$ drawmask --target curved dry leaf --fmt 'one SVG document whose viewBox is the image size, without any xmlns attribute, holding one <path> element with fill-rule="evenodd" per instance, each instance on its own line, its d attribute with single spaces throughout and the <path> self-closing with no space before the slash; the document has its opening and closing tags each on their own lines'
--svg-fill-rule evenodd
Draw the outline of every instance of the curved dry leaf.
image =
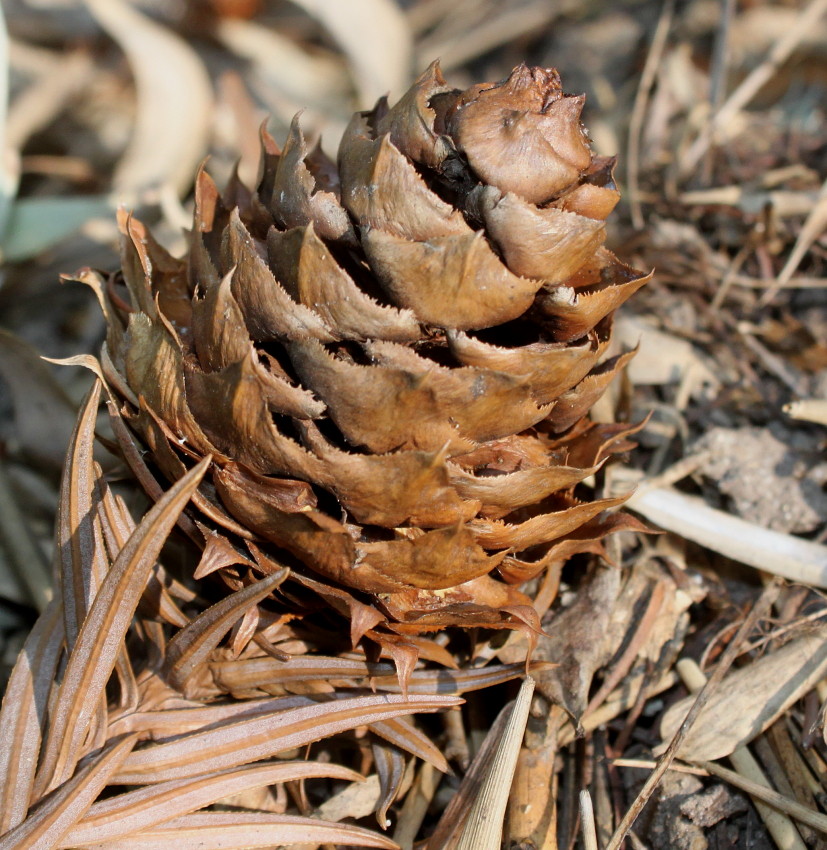
<svg viewBox="0 0 827 850">
<path fill-rule="evenodd" d="M 18 657 L 7 684 L 0 712 L 0 727 L 3 731 L 0 741 L 0 773 L 5 779 L 0 785 L 0 836 L 23 822 L 28 812 L 41 745 L 42 731 L 46 725 L 46 711 L 63 647 L 64 632 L 61 605 L 54 599 L 34 625 Z"/>
<path fill-rule="evenodd" d="M 170 185 L 182 196 L 190 187 L 193 174 L 207 151 L 212 111 L 212 89 L 206 70 L 194 50 L 179 37 L 152 21 L 122 0 L 85 0 L 92 14 L 124 51 L 136 82 L 138 101 L 136 124 L 127 150 L 118 165 L 114 180 L 116 191 L 126 194 L 140 192 L 150 187 Z"/>
<path fill-rule="evenodd" d="M 497 752 L 497 747 L 503 736 L 513 712 L 514 702 L 510 701 L 500 710 L 482 742 L 478 751 L 463 778 L 457 791 L 444 810 L 434 831 L 427 842 L 426 850 L 448 850 L 456 845 L 461 830 L 466 823 L 473 804 L 486 777 L 490 775 L 492 764 Z"/>
<path fill-rule="evenodd" d="M 459 700 L 446 696 L 413 696 L 406 698 L 390 695 L 352 698 L 295 709 L 288 713 L 280 711 L 180 737 L 171 742 L 143 748 L 127 759 L 112 781 L 121 784 L 145 784 L 196 776 L 210 771 L 230 768 L 267 758 L 285 750 L 303 746 L 321 739 L 371 722 L 421 711 L 434 711 L 459 704 Z"/>
<path fill-rule="evenodd" d="M 361 782 L 362 775 L 338 765 L 308 762 L 283 762 L 220 772 L 207 776 L 161 783 L 120 794 L 95 803 L 84 816 L 65 836 L 60 846 L 73 847 L 114 841 L 131 834 L 141 835 L 146 830 L 170 820 L 199 810 L 223 798 L 254 788 L 312 777 L 326 777 Z"/>
<path fill-rule="evenodd" d="M 115 665 L 120 648 L 159 552 L 177 519 L 211 462 L 208 456 L 163 495 L 142 520 L 102 582 L 79 633 L 75 646 L 69 657 L 61 686 L 51 716 L 51 726 L 36 780 L 37 793 L 41 795 L 66 780 L 83 754 L 83 746 L 94 711 Z"/>
<path fill-rule="evenodd" d="M 481 782 L 455 846 L 457 850 L 497 850 L 501 846 L 503 822 L 531 705 L 531 700 L 534 690 L 534 680 L 528 676 L 522 684 L 484 778 Z"/>
<path fill-rule="evenodd" d="M 409 84 L 412 62 L 412 37 L 407 20 L 401 8 L 390 0 L 351 0 L 346 4 L 330 3 L 325 0 L 292 0 L 319 21 L 343 50 L 349 62 L 362 106 L 369 105 L 386 92 L 400 92 Z"/>
<path fill-rule="evenodd" d="M 711 694 L 678 750 L 677 758 L 694 761 L 711 761 L 726 757 L 739 747 L 747 744 L 784 714 L 788 708 L 821 681 L 827 671 L 827 628 L 822 625 L 811 632 L 792 640 L 779 649 L 772 651 L 729 673 Z M 661 721 L 660 732 L 663 739 L 668 742 L 680 726 L 695 698 L 690 696 L 671 706 Z"/>
<path fill-rule="evenodd" d="M 387 850 L 398 850 L 398 845 L 378 834 L 359 827 L 326 822 L 298 816 L 266 814 L 233 813 L 229 814 L 212 812 L 184 816 L 147 829 L 136 835 L 125 836 L 110 842 L 92 845 L 98 850 L 156 850 L 160 847 L 174 847 L 178 850 L 202 850 L 207 847 L 217 850 L 242 850 L 310 842 L 314 844 L 330 843 L 350 846 L 383 848 Z"/>
<path fill-rule="evenodd" d="M 289 574 L 285 568 L 227 596 L 195 617 L 191 622 L 173 636 L 167 645 L 163 666 L 163 674 L 174 688 L 181 689 L 196 667 L 202 665 L 234 623 L 250 608 L 268 596 Z"/>
<path fill-rule="evenodd" d="M 128 755 L 138 739 L 138 735 L 130 735 L 117 742 L 113 742 L 101 753 L 77 772 L 73 777 L 55 789 L 54 793 L 44 800 L 25 821 L 0 837 L 0 850 L 51 850 L 59 845 L 64 835 L 86 812 Z"/>
</svg>

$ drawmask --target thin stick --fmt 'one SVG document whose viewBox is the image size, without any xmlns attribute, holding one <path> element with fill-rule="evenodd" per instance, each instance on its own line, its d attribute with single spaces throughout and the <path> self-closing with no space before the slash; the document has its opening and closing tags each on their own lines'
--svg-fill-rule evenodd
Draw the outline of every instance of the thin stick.
<svg viewBox="0 0 827 850">
<path fill-rule="evenodd" d="M 785 264 L 772 287 L 765 293 L 759 302 L 759 307 L 763 307 L 770 303 L 779 291 L 788 285 L 810 247 L 821 235 L 827 227 L 827 180 L 822 186 L 817 202 L 810 212 L 798 236 L 791 252 Z"/>
<path fill-rule="evenodd" d="M 796 820 L 827 835 L 827 815 L 820 813 L 782 795 L 778 792 L 750 780 L 733 771 L 723 767 L 714 762 L 701 762 L 697 764 L 710 774 L 718 777 L 778 810 L 787 814 Z"/>
<path fill-rule="evenodd" d="M 781 65 L 788 59 L 800 42 L 813 28 L 827 9 L 827 0 L 813 0 L 801 14 L 795 23 L 776 43 L 765 60 L 749 74 L 732 93 L 722 107 L 712 119 L 684 156 L 681 163 L 681 175 L 686 176 L 693 170 L 710 146 L 714 138 L 739 111 L 744 108 L 773 76 Z"/>
<path fill-rule="evenodd" d="M 740 647 L 752 631 L 758 622 L 767 612 L 779 594 L 781 583 L 775 578 L 765 589 L 753 608 L 722 655 L 718 665 L 698 695 L 665 752 L 659 759 L 657 768 L 652 772 L 630 808 L 624 816 L 608 844 L 605 850 L 618 850 L 631 827 L 657 787 L 691 728 L 713 692 L 719 684 L 740 652 Z"/>
<path fill-rule="evenodd" d="M 675 0 L 665 0 L 639 82 L 629 126 L 628 144 L 627 188 L 634 228 L 639 230 L 644 227 L 639 188 L 641 138 L 643 122 L 647 109 L 650 95 L 661 61 L 674 12 Z"/>
</svg>

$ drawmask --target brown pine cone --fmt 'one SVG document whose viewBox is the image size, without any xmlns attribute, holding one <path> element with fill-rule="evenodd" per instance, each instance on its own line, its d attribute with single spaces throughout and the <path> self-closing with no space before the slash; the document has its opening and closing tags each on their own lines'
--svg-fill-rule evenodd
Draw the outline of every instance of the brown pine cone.
<svg viewBox="0 0 827 850">
<path fill-rule="evenodd" d="M 280 590 L 293 605 L 315 593 L 351 619 L 351 638 L 422 632 L 448 625 L 524 628 L 538 625 L 530 599 L 516 587 L 552 563 L 581 551 L 602 552 L 601 538 L 633 521 L 608 510 L 623 500 L 580 501 L 573 491 L 609 454 L 627 449 L 631 426 L 592 424 L 587 413 L 630 354 L 605 359 L 614 309 L 649 279 L 604 249 L 604 220 L 618 200 L 610 159 L 593 156 L 580 120 L 583 98 L 564 95 L 555 70 L 519 66 L 506 81 L 451 90 L 434 63 L 393 108 L 381 101 L 372 112 L 354 114 L 340 146 L 337 166 L 307 144 L 296 120 L 282 151 L 264 132 L 262 176 L 254 193 L 233 181 L 222 197 L 206 173 L 199 174 L 190 254 L 179 261 L 166 254 L 136 220 L 123 216 L 123 271 L 99 289 L 110 324 L 103 364 L 111 387 L 123 398 L 126 419 L 167 479 L 176 480 L 195 459 L 212 455 L 211 478 L 194 505 L 205 552 L 198 575 L 220 568 L 231 586 L 239 586 L 231 565 L 248 564 L 266 572 L 287 563 L 293 576 Z"/>
</svg>

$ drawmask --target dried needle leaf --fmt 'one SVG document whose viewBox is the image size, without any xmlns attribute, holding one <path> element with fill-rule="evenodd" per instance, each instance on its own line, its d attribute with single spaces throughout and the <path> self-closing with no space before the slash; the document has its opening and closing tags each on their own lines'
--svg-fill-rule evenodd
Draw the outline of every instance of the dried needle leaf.
<svg viewBox="0 0 827 850">
<path fill-rule="evenodd" d="M 270 757 L 282 751 L 302 746 L 328 736 L 369 723 L 421 711 L 433 711 L 454 706 L 462 702 L 456 698 L 440 696 L 412 696 L 407 698 L 391 695 L 378 695 L 325 702 L 285 712 L 277 711 L 183 736 L 167 743 L 148 747 L 134 753 L 117 775 L 116 781 L 121 784 L 146 784 L 193 776 L 214 770 L 226 769 Z"/>
<path fill-rule="evenodd" d="M 37 620 L 15 664 L 8 683 L 0 712 L 0 727 L 3 731 L 0 741 L 0 773 L 5 779 L 0 788 L 0 835 L 22 823 L 28 810 L 41 743 L 42 729 L 45 725 L 48 698 L 63 645 L 64 633 L 62 611 L 59 601 L 54 600 Z"/>
<path fill-rule="evenodd" d="M 147 514 L 131 536 L 102 583 L 80 631 L 74 648 L 69 658 L 52 716 L 52 724 L 36 782 L 36 792 L 40 795 L 54 788 L 71 775 L 78 760 L 99 698 L 103 693 L 116 661 L 122 643 L 159 552 L 182 510 L 201 480 L 211 461 L 209 455 L 165 493 Z"/>
<path fill-rule="evenodd" d="M 62 476 L 57 519 L 57 538 L 56 542 L 60 588 L 62 596 L 67 646 L 69 652 L 74 647 L 78 632 L 96 593 L 99 579 L 107 571 L 104 546 L 95 518 L 98 508 L 97 476 L 93 460 L 95 423 L 100 399 L 101 381 L 96 380 L 86 397 L 73 432 Z"/>
<path fill-rule="evenodd" d="M 283 762 L 243 768 L 190 779 L 173 781 L 138 789 L 95 803 L 80 822 L 64 837 L 63 846 L 68 847 L 114 841 L 130 834 L 141 833 L 157 825 L 205 807 L 225 797 L 258 787 L 313 777 L 327 777 L 361 782 L 361 775 L 337 765 L 308 762 Z"/>
<path fill-rule="evenodd" d="M 232 625 L 242 617 L 245 611 L 262 600 L 287 577 L 288 571 L 283 569 L 226 597 L 205 611 L 173 637 L 168 644 L 164 666 L 166 676 L 173 687 L 179 688 L 217 645 Z"/>
<path fill-rule="evenodd" d="M 481 785 L 479 793 L 473 803 L 461 835 L 456 845 L 456 850 L 500 850 L 503 821 L 513 778 L 527 720 L 534 688 L 534 680 L 528 676 L 523 683 L 497 749 L 490 771 Z"/>
<path fill-rule="evenodd" d="M 211 812 L 184 816 L 119 840 L 92 845 L 98 850 L 156 850 L 173 846 L 177 850 L 202 850 L 206 847 L 215 850 L 239 850 L 298 844 L 336 844 L 392 850 L 398 850 L 398 845 L 381 835 L 356 826 L 337 824 L 296 816 L 265 814 L 232 813 L 228 814 Z M 12 850 L 4 847 L 0 850 Z"/>
<path fill-rule="evenodd" d="M 118 767 L 131 750 L 137 740 L 138 735 L 131 735 L 113 743 L 96 758 L 80 770 L 73 778 L 66 782 L 38 806 L 35 812 L 21 824 L 0 837 L 0 850 L 50 850 L 58 845 L 62 837 L 85 813 Z"/>
</svg>

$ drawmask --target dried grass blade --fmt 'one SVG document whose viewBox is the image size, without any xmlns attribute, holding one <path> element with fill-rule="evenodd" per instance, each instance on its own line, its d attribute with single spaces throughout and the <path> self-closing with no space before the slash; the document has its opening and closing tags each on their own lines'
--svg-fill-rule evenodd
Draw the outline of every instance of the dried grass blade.
<svg viewBox="0 0 827 850">
<path fill-rule="evenodd" d="M 38 620 L 30 633 L 11 673 L 0 711 L 0 775 L 6 779 L 0 784 L 0 835 L 22 823 L 28 810 L 46 717 L 49 692 L 52 685 L 63 645 L 64 633 L 63 616 L 59 600 L 53 600 Z"/>
<path fill-rule="evenodd" d="M 534 689 L 534 680 L 527 676 L 522 685 L 502 736 L 498 743 L 491 768 L 481 785 L 480 790 L 472 806 L 458 842 L 456 846 L 457 850 L 498 850 L 501 844 L 502 827 L 513 777 L 524 733 Z"/>
<path fill-rule="evenodd" d="M 92 711 L 103 692 L 114 667 L 118 653 L 157 556 L 178 517 L 202 478 L 211 461 L 208 456 L 168 490 L 147 514 L 131 536 L 102 583 L 80 632 L 75 647 L 70 656 L 52 716 L 53 720 L 36 783 L 36 793 L 41 794 L 52 789 L 71 774 L 82 752 L 83 741 L 89 730 Z"/>
<path fill-rule="evenodd" d="M 61 481 L 60 501 L 58 506 L 56 551 L 60 589 L 62 595 L 67 647 L 70 651 L 74 647 L 78 632 L 96 593 L 99 579 L 107 571 L 103 542 L 95 523 L 98 503 L 93 455 L 95 423 L 100 400 L 101 382 L 96 380 L 86 397 L 72 434 Z"/>
<path fill-rule="evenodd" d="M 129 836 L 119 840 L 92 845 L 98 850 L 156 850 L 173 846 L 177 850 L 242 850 L 246 848 L 270 848 L 274 846 L 301 844 L 334 844 L 391 850 L 398 850 L 397 844 L 381 835 L 359 827 L 326 822 L 297 816 L 237 813 L 206 813 L 184 816 L 134 836 Z"/>
<path fill-rule="evenodd" d="M 272 590 L 284 581 L 289 573 L 288 569 L 283 569 L 226 597 L 202 613 L 174 636 L 168 644 L 164 667 L 164 673 L 170 685 L 180 689 L 197 667 L 202 664 L 232 626 L 243 616 L 246 611 L 269 595 Z"/>
<path fill-rule="evenodd" d="M 505 705 L 498 714 L 463 779 L 459 789 L 445 809 L 427 845 L 427 850 L 453 850 L 456 846 L 461 830 L 465 824 L 475 800 L 479 796 L 481 788 L 490 772 L 498 751 L 498 746 L 504 735 L 512 716 L 515 703 L 512 701 Z"/>
<path fill-rule="evenodd" d="M 325 737 L 373 722 L 420 711 L 434 711 L 460 704 L 460 700 L 441 696 L 403 698 L 398 696 L 376 695 L 320 703 L 291 711 L 274 712 L 185 736 L 170 742 L 136 751 L 124 764 L 114 780 L 120 784 L 145 784 L 193 776 L 211 771 L 225 769 L 268 758 L 284 750 L 304 746 Z"/>
<path fill-rule="evenodd" d="M 84 767 L 71 779 L 59 787 L 47 800 L 43 800 L 23 823 L 0 837 L 0 850 L 50 850 L 58 845 L 64 835 L 86 812 L 137 741 L 137 735 L 132 735 L 112 744 L 90 763 Z"/>
<path fill-rule="evenodd" d="M 431 764 L 443 773 L 451 773 L 450 768 L 444 755 L 425 734 L 404 719 L 399 718 L 373 723 L 369 727 L 373 732 L 387 741 L 404 750 Z"/>
<path fill-rule="evenodd" d="M 141 788 L 95 803 L 80 822 L 64 837 L 61 846 L 69 848 L 80 845 L 114 841 L 133 833 L 139 833 L 170 820 L 189 814 L 214 803 L 219 799 L 259 787 L 311 777 L 327 777 L 360 782 L 364 778 L 358 773 L 338 765 L 302 762 L 282 762 L 222 772 L 208 776 L 169 782 Z"/>
</svg>

